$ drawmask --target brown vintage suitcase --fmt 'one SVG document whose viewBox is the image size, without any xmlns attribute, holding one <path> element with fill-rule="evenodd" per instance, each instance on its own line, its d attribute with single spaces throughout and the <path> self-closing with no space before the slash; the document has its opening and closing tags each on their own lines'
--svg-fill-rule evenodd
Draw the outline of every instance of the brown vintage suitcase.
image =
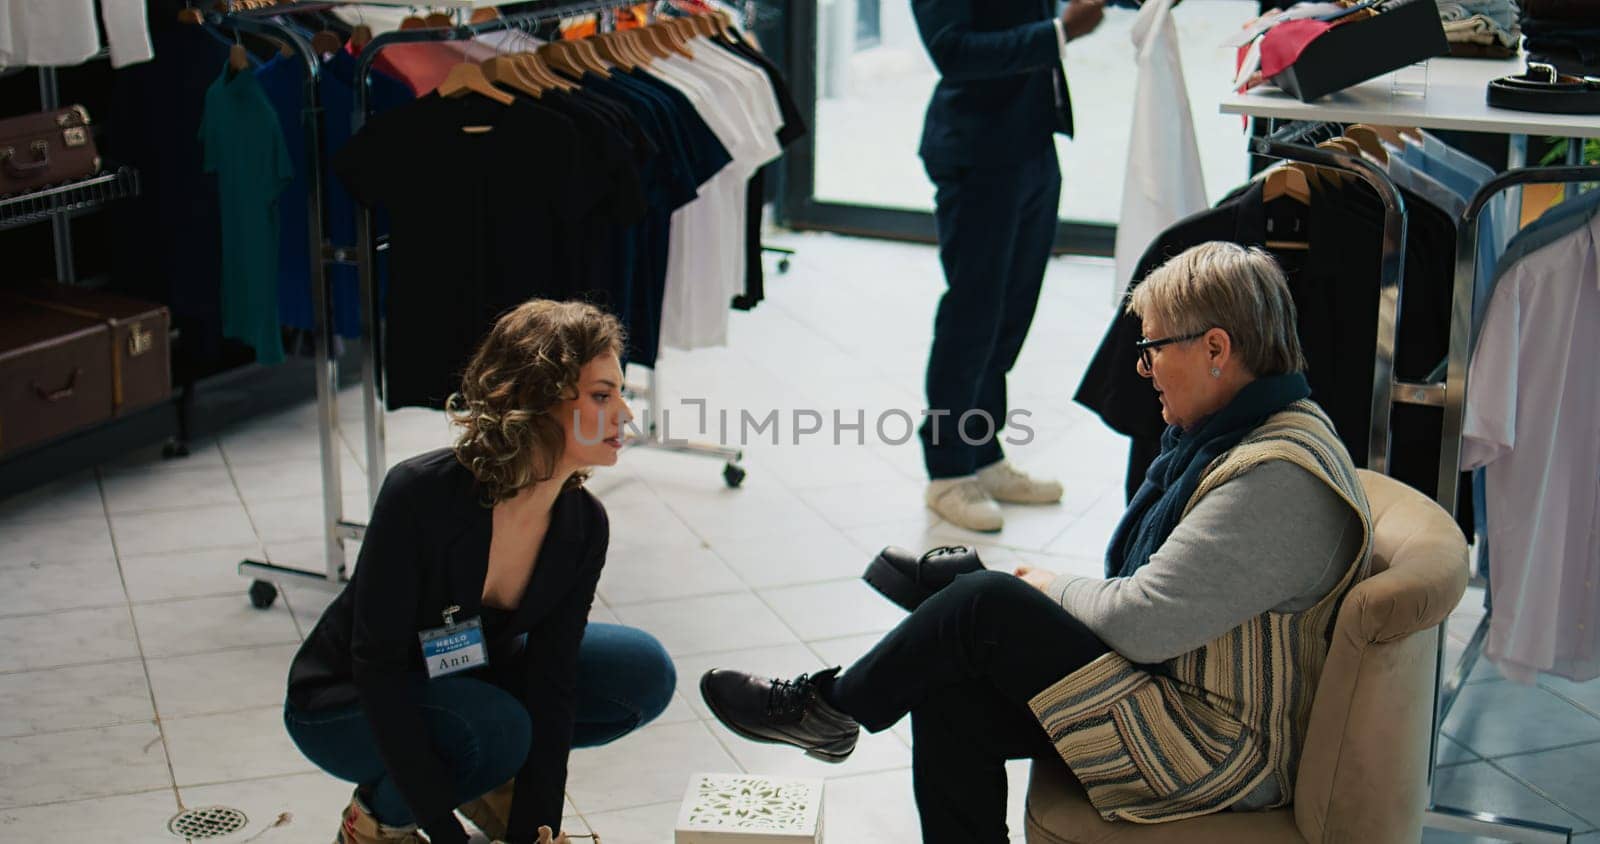
<svg viewBox="0 0 1600 844">
<path fill-rule="evenodd" d="M 10 453 L 109 418 L 111 409 L 110 332 L 105 322 L 10 300 L 0 301 L 0 453 Z"/>
<path fill-rule="evenodd" d="M 0 119 L 0 196 L 29 192 L 51 184 L 92 176 L 100 170 L 100 161 L 92 133 L 88 111 L 81 106 L 72 106 L 63 109 Z"/>
<path fill-rule="evenodd" d="M 54 283 L 33 283 L 11 288 L 11 294 L 28 303 L 75 315 L 99 320 L 107 324 L 111 332 L 112 415 L 118 415 L 166 400 L 171 392 L 169 337 L 170 317 L 167 307 L 113 293 Z"/>
</svg>

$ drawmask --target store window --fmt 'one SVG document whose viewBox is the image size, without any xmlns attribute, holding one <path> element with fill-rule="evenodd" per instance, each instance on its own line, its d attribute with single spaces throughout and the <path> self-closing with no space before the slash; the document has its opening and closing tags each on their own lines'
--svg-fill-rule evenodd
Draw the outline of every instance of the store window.
<svg viewBox="0 0 1600 844">
<path fill-rule="evenodd" d="M 882 40 L 881 29 L 881 0 L 857 0 L 856 32 L 855 47 L 858 51 L 880 45 Z"/>
<path fill-rule="evenodd" d="M 813 5 L 816 66 L 811 210 L 825 226 L 829 208 L 871 208 L 930 213 L 933 191 L 916 154 L 926 102 L 938 78 L 916 32 L 909 1 L 883 4 L 876 0 L 822 0 Z M 1063 221 L 1103 226 L 1114 225 L 1119 210 L 1136 79 L 1131 33 L 1137 10 L 1108 7 L 1102 26 L 1091 36 L 1070 45 L 1068 63 L 1078 131 L 1076 140 L 1058 139 L 1064 180 L 1060 215 Z M 1216 107 L 1232 76 L 1233 53 L 1219 45 L 1258 10 L 1256 0 L 1188 0 L 1175 10 L 1187 83 L 1196 124 L 1208 192 L 1215 201 L 1247 177 L 1244 131 L 1239 118 L 1219 115 Z"/>
</svg>

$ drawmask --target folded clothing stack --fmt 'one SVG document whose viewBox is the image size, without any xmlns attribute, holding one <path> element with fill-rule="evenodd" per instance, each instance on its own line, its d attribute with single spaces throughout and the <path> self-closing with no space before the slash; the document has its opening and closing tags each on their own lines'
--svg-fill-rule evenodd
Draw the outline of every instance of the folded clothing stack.
<svg viewBox="0 0 1600 844">
<path fill-rule="evenodd" d="M 1553 64 L 1563 73 L 1578 76 L 1600 76 L 1600 0 L 1523 0 L 1521 23 L 1526 38 L 1525 47 L 1530 60 Z"/>
<path fill-rule="evenodd" d="M 1441 20 L 1453 56 L 1503 58 L 1515 56 L 1520 33 L 1518 22 L 1519 12 L 1515 0 L 1439 0 L 1438 7 Z"/>
</svg>

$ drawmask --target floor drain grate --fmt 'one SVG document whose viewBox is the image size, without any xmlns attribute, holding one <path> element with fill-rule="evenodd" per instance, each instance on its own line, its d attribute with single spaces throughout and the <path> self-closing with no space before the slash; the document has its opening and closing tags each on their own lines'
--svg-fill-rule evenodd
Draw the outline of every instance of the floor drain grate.
<svg viewBox="0 0 1600 844">
<path fill-rule="evenodd" d="M 186 810 L 173 817 L 168 824 L 169 831 L 176 836 L 188 839 L 208 839 L 226 836 L 244 829 L 249 821 L 244 813 L 236 809 L 220 806 L 211 806 Z"/>
</svg>

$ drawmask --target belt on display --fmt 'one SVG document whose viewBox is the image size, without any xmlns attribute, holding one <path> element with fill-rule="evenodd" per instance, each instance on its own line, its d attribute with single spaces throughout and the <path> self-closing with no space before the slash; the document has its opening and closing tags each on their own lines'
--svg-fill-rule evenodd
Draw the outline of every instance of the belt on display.
<svg viewBox="0 0 1600 844">
<path fill-rule="evenodd" d="M 1571 76 L 1559 73 L 1555 66 L 1538 62 L 1529 62 L 1527 71 L 1521 75 L 1504 77 L 1490 81 L 1487 87 L 1487 103 L 1492 107 L 1523 111 L 1566 114 L 1600 114 L 1600 78 Z"/>
</svg>

